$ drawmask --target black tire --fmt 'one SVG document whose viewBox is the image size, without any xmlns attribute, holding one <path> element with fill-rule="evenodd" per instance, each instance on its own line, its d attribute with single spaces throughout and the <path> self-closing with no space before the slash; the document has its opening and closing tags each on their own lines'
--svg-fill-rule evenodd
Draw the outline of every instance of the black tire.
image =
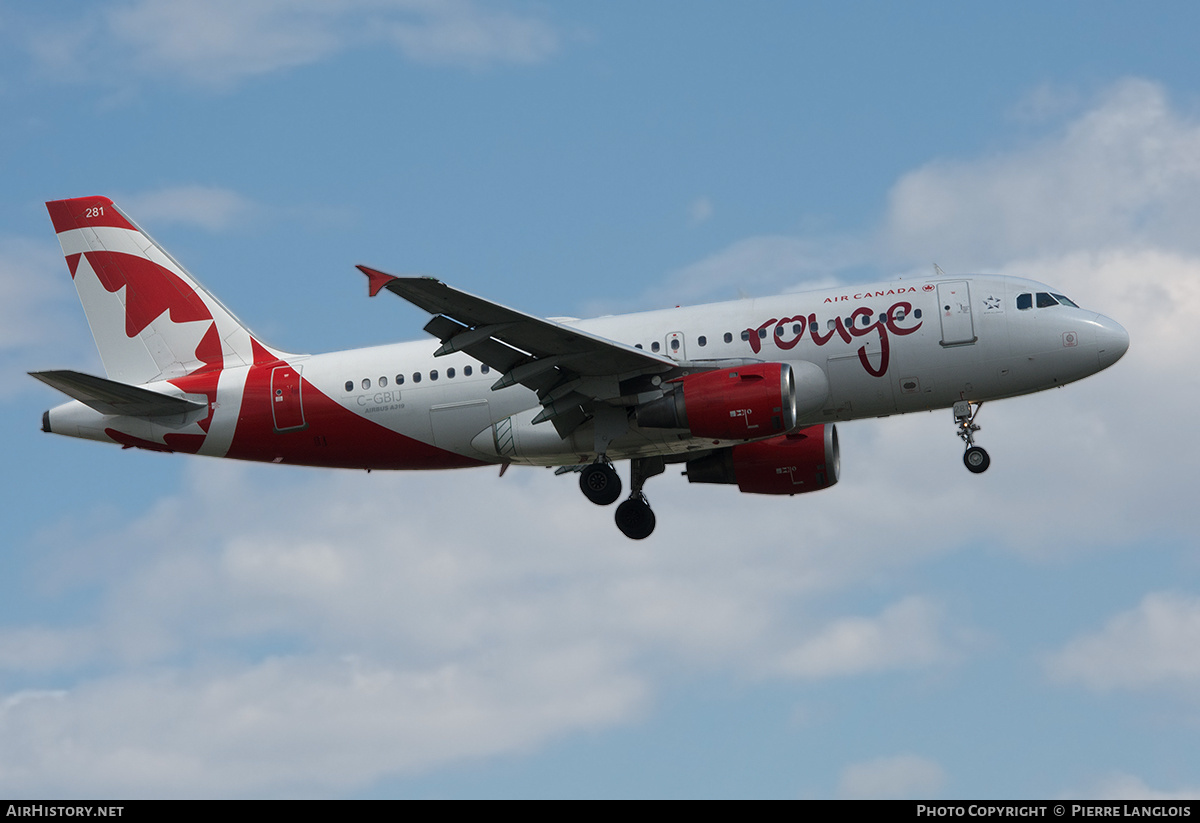
<svg viewBox="0 0 1200 823">
<path fill-rule="evenodd" d="M 615 514 L 615 520 L 618 527 L 623 534 L 630 539 L 637 540 L 645 539 L 653 532 L 656 525 L 656 518 L 651 508 L 644 500 L 636 498 L 630 498 L 619 505 Z"/>
<path fill-rule="evenodd" d="M 580 488 L 584 495 L 592 502 L 598 505 L 610 505 L 619 498 L 622 488 L 621 480 L 611 465 L 604 463 L 593 463 L 580 473 Z"/>
<path fill-rule="evenodd" d="M 990 457 L 984 449 L 976 446 L 972 446 L 965 451 L 963 461 L 968 470 L 974 473 L 978 474 L 987 470 L 990 465 Z"/>
</svg>

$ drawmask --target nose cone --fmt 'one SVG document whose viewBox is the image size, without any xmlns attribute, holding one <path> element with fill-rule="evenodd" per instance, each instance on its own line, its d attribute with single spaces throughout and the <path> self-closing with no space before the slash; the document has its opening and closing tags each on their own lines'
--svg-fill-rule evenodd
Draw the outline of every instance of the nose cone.
<svg viewBox="0 0 1200 823">
<path fill-rule="evenodd" d="M 1119 360 L 1127 352 L 1130 342 L 1128 332 L 1116 321 L 1102 315 L 1097 315 L 1095 321 L 1097 325 L 1096 336 L 1099 363 L 1100 369 L 1105 369 Z"/>
</svg>

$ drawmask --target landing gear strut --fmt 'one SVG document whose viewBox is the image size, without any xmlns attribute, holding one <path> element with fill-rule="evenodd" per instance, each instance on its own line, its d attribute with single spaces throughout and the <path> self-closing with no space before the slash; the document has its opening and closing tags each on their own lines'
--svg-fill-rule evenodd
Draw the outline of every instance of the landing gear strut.
<svg viewBox="0 0 1200 823">
<path fill-rule="evenodd" d="M 982 402 L 973 405 L 971 401 L 961 401 L 954 404 L 953 410 L 955 422 L 958 429 L 957 433 L 966 446 L 963 461 L 968 470 L 977 474 L 986 471 L 990 464 L 990 458 L 987 452 L 981 447 L 974 445 L 974 434 L 982 428 L 973 422 L 982 406 Z"/>
<path fill-rule="evenodd" d="M 645 482 L 649 477 L 662 473 L 665 467 L 663 458 L 659 457 L 637 458 L 631 460 L 631 496 L 617 507 L 615 517 L 616 525 L 629 539 L 640 540 L 649 536 L 655 528 L 656 518 L 642 490 Z"/>
<path fill-rule="evenodd" d="M 617 500 L 621 493 L 622 484 L 618 475 L 610 462 L 603 458 L 583 469 L 580 474 L 580 488 L 584 495 L 592 502 L 598 505 L 609 505 Z"/>
</svg>

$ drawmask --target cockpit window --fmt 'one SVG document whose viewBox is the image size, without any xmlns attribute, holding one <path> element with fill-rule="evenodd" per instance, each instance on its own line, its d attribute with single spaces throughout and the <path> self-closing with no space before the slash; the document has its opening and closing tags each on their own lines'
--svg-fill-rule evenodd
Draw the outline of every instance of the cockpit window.
<svg viewBox="0 0 1200 823">
<path fill-rule="evenodd" d="M 1037 308 L 1045 308 L 1058 305 L 1062 305 L 1079 308 L 1074 302 L 1060 294 L 1053 294 L 1039 291 L 1036 295 L 1036 304 Z M 1022 293 L 1017 296 L 1016 304 L 1019 310 L 1027 310 L 1033 308 L 1033 301 L 1034 295 L 1030 293 Z"/>
</svg>

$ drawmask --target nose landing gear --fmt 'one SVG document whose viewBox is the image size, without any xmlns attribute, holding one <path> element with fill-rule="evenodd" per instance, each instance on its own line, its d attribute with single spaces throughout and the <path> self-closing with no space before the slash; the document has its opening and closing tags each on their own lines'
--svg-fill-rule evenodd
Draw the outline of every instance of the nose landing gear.
<svg viewBox="0 0 1200 823">
<path fill-rule="evenodd" d="M 966 447 L 963 459 L 964 464 L 969 471 L 977 474 L 986 471 L 990 465 L 990 455 L 981 447 L 974 445 L 974 434 L 982 428 L 974 423 L 975 418 L 982 406 L 982 402 L 974 404 L 970 401 L 961 401 L 954 404 L 953 409 L 954 418 L 958 430 L 957 434 L 963 441 Z"/>
</svg>

